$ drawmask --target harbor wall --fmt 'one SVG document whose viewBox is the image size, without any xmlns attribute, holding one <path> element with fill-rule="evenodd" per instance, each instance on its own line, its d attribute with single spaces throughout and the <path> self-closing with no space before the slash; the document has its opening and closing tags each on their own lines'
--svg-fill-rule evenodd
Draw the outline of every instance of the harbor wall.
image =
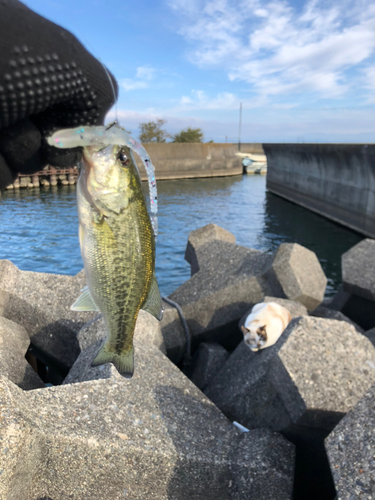
<svg viewBox="0 0 375 500">
<path fill-rule="evenodd" d="M 267 182 L 267 189 L 271 192 L 316 212 L 328 218 L 340 223 L 365 235 L 375 238 L 375 145 L 355 144 L 263 144 L 268 163 Z"/>
<path fill-rule="evenodd" d="M 144 145 L 155 167 L 156 176 L 156 180 L 230 176 L 242 174 L 243 169 L 241 159 L 234 155 L 238 152 L 238 148 L 232 144 L 208 143 L 149 143 Z M 136 156 L 136 160 L 143 180 L 147 179 L 145 170 L 141 161 Z"/>
<path fill-rule="evenodd" d="M 264 152 L 263 145 L 260 143 L 241 143 L 240 148 L 240 152 L 244 153 L 261 154 L 265 154 Z M 238 145 L 235 145 L 237 149 L 238 152 Z"/>
</svg>

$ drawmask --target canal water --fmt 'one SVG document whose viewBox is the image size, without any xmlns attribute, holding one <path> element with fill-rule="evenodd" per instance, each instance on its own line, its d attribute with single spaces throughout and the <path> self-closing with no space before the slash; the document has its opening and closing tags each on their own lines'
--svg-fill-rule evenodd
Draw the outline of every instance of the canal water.
<svg viewBox="0 0 375 500">
<path fill-rule="evenodd" d="M 341 281 L 341 255 L 364 238 L 360 235 L 313 213 L 267 192 L 265 176 L 237 176 L 224 178 L 163 181 L 158 182 L 159 218 L 159 236 L 157 244 L 156 272 L 162 294 L 168 295 L 190 277 L 190 267 L 183 259 L 189 232 L 209 223 L 214 223 L 234 233 L 238 244 L 264 251 L 271 252 L 284 242 L 296 242 L 314 251 L 317 255 L 328 278 L 326 297 L 333 295 Z M 0 203 L 1 228 L 0 237 L 0 259 L 9 259 L 22 270 L 75 275 L 83 266 L 79 249 L 77 230 L 78 224 L 76 209 L 75 186 L 61 186 L 53 188 L 29 189 L 2 192 Z"/>
</svg>

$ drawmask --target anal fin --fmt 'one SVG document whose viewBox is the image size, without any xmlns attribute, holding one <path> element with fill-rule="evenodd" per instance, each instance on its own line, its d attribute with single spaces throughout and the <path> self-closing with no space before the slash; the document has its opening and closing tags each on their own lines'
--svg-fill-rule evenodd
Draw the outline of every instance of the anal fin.
<svg viewBox="0 0 375 500">
<path fill-rule="evenodd" d="M 82 289 L 82 293 L 78 299 L 76 301 L 71 307 L 70 309 L 74 311 L 100 311 L 96 305 L 87 286 Z"/>
</svg>

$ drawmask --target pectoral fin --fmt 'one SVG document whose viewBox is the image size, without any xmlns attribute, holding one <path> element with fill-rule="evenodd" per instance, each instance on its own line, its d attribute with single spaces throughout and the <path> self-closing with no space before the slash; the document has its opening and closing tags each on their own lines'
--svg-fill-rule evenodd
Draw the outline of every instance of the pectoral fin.
<svg viewBox="0 0 375 500">
<path fill-rule="evenodd" d="M 70 309 L 74 311 L 99 311 L 99 310 L 94 301 L 87 286 L 82 289 L 82 293 L 83 292 L 80 296 L 76 301 L 71 307 Z"/>
<path fill-rule="evenodd" d="M 152 282 L 148 296 L 142 308 L 142 309 L 146 311 L 152 315 L 160 321 L 163 315 L 163 311 L 162 300 L 157 281 L 155 274 L 153 274 Z"/>
</svg>

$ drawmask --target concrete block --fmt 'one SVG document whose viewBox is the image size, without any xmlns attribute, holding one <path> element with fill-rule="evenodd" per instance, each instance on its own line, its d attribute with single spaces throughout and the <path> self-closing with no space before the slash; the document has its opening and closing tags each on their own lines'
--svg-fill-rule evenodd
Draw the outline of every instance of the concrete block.
<svg viewBox="0 0 375 500">
<path fill-rule="evenodd" d="M 314 310 L 323 300 L 327 282 L 326 277 L 316 256 L 315 253 L 295 243 L 285 243 L 280 245 L 279 249 L 274 253 L 274 257 L 269 266 L 265 272 L 265 276 L 275 292 L 275 296 L 284 297 L 302 303 L 310 311 Z"/>
<path fill-rule="evenodd" d="M 214 343 L 201 343 L 194 356 L 191 376 L 189 377 L 191 380 L 199 389 L 204 390 L 207 386 L 209 382 L 219 371 L 223 366 L 230 355 L 227 350 L 218 344 Z"/>
<path fill-rule="evenodd" d="M 9 261 L 4 260 L 0 262 L 0 316 L 23 325 L 29 335 L 32 343 L 58 361 L 68 367 L 72 366 L 80 351 L 77 339 L 77 333 L 83 325 L 97 314 L 92 312 L 80 312 L 71 311 L 70 307 L 78 297 L 85 284 L 85 280 L 83 272 L 73 276 L 60 275 L 22 271 Z"/>
<path fill-rule="evenodd" d="M 337 493 L 340 500 L 364 499 L 373 499 L 375 494 L 375 384 L 354 408 L 342 420 L 328 437 L 325 442 Z"/>
<path fill-rule="evenodd" d="M 290 313 L 293 319 L 294 318 L 308 315 L 308 312 L 305 306 L 302 304 L 293 300 L 284 299 L 275 297 L 273 297 L 265 296 L 263 302 L 274 302 L 286 308 Z"/>
<path fill-rule="evenodd" d="M 275 345 L 254 353 L 242 342 L 229 358 L 225 365 L 207 387 L 205 393 L 223 412 L 228 418 L 235 420 L 249 428 L 267 427 L 277 431 L 284 430 L 293 424 L 332 429 L 342 416 L 352 408 L 375 381 L 375 349 L 367 338 L 356 331 L 353 326 L 345 322 L 309 317 L 304 317 L 292 320 Z"/>
<path fill-rule="evenodd" d="M 5 318 L 0 317 L 0 374 L 6 377 L 23 390 L 29 390 L 44 387 L 44 383 L 26 360 L 25 355 L 30 343 L 29 337 L 25 329 L 21 326 Z"/>
<path fill-rule="evenodd" d="M 261 276 L 265 263 L 269 261 L 270 256 L 261 252 L 215 239 L 215 244 L 208 243 L 201 246 L 196 249 L 200 270 L 169 296 L 181 306 L 191 332 L 193 349 L 202 341 L 216 341 L 228 349 L 232 349 L 241 341 L 242 336 L 237 327 L 237 322 L 250 306 L 262 301 L 263 298 L 270 290 L 267 284 Z"/>
<path fill-rule="evenodd" d="M 134 335 L 134 341 L 138 341 L 140 343 L 152 344 L 159 348 L 164 354 L 166 351 L 164 341 L 161 330 L 159 321 L 146 311 L 140 310 L 137 320 Z M 104 340 L 107 336 L 107 332 L 102 314 L 99 314 L 98 316 L 84 325 L 78 333 L 77 337 L 80 348 L 82 351 L 99 340 Z"/>
<path fill-rule="evenodd" d="M 362 328 L 349 318 L 339 311 L 334 310 L 327 307 L 322 306 L 318 306 L 310 315 L 316 317 L 324 318 L 329 319 L 334 319 L 340 321 L 345 321 L 354 326 L 354 327 L 359 333 L 364 334 L 364 329 Z"/>
<path fill-rule="evenodd" d="M 185 259 L 191 266 L 191 276 L 192 276 L 199 271 L 199 264 L 197 250 L 199 247 L 208 243 L 215 244 L 213 240 L 219 240 L 228 242 L 234 244 L 236 239 L 234 235 L 228 231 L 214 224 L 209 224 L 189 233 L 188 241 L 185 253 Z"/>
<path fill-rule="evenodd" d="M 293 490 L 294 462 L 294 446 L 279 434 L 266 429 L 256 429 L 244 434 L 242 440 L 236 450 L 237 458 L 237 462 L 241 462 L 245 465 L 238 467 L 232 472 L 236 478 L 231 494 L 230 499 L 235 500 L 254 499 L 258 500 L 283 499 L 291 499 Z M 277 483 L 269 480 L 270 473 L 278 477 Z"/>
<path fill-rule="evenodd" d="M 182 359 L 186 352 L 186 335 L 181 322 L 177 309 L 164 301 L 163 302 L 163 309 L 164 307 L 163 317 L 160 323 L 162 333 L 167 354 L 170 360 L 176 364 Z"/>
<path fill-rule="evenodd" d="M 350 293 L 371 301 L 375 301 L 375 240 L 367 238 L 362 241 L 353 247 L 348 251 L 342 255 L 342 278 L 344 290 Z"/>
<path fill-rule="evenodd" d="M 266 436 L 261 432 L 253 434 L 253 439 L 245 438 L 197 388 L 153 345 L 139 345 L 135 353 L 136 370 L 133 379 L 127 381 L 114 371 L 110 378 L 23 392 L 6 379 L 0 379 L 0 438 L 6 453 L 0 453 L 0 468 L 2 480 L 0 484 L 0 497 L 30 500 L 46 497 L 56 500 L 105 498 L 119 500 L 125 497 L 137 500 L 156 499 L 199 500 L 253 499 L 252 491 L 259 491 L 259 498 L 265 498 L 270 488 L 283 490 L 282 499 L 291 499 L 293 447 L 278 436 Z M 284 457 L 284 463 L 268 470 L 268 483 L 260 463 L 275 463 L 278 456 Z M 250 464 L 254 470 L 257 464 L 259 469 L 246 484 L 243 479 Z M 289 486 L 286 476 L 289 470 Z"/>
</svg>

